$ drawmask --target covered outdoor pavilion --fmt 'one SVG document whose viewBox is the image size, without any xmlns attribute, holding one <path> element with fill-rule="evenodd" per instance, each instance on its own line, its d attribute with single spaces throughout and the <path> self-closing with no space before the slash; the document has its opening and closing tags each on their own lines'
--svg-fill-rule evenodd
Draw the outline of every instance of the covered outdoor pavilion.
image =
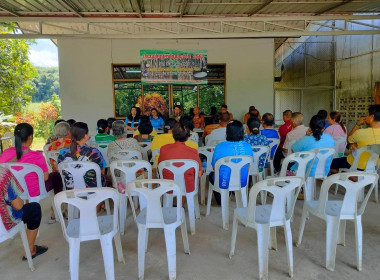
<svg viewBox="0 0 380 280">
<path fill-rule="evenodd" d="M 282 112 L 287 109 L 304 112 L 307 120 L 320 109 L 342 111 L 349 128 L 372 102 L 374 82 L 380 81 L 380 1 L 316 0 L 293 1 L 283 0 L 225 1 L 103 0 L 60 0 L 38 1 L 5 0 L 0 2 L 0 25 L 17 24 L 18 32 L 0 35 L 0 38 L 51 38 L 58 47 L 63 119 L 73 118 L 85 122 L 94 130 L 97 119 L 115 116 L 115 83 L 130 81 L 114 79 L 114 66 L 131 66 L 139 64 L 139 49 L 200 49 L 208 51 L 208 63 L 212 65 L 225 65 L 224 98 L 235 118 L 242 120 L 250 104 L 254 105 L 262 112 L 273 112 L 277 122 L 281 122 Z M 231 231 L 222 230 L 220 208 L 214 207 L 210 216 L 204 217 L 205 207 L 201 206 L 201 220 L 197 222 L 197 233 L 189 237 L 191 256 L 183 254 L 181 238 L 177 232 L 177 279 L 258 279 L 256 232 L 239 226 L 236 253 L 232 259 L 228 259 Z M 338 246 L 335 272 L 325 270 L 325 223 L 312 216 L 307 223 L 302 245 L 298 248 L 294 247 L 294 279 L 379 279 L 380 247 L 379 204 L 374 203 L 372 196 L 363 219 L 363 272 L 356 271 L 355 236 L 353 225 L 348 223 L 346 233 L 346 247 Z M 59 224 L 48 225 L 50 201 L 44 201 L 42 224 L 38 243 L 49 245 L 49 252 L 33 260 L 37 271 L 31 272 L 26 264 L 20 260 L 23 250 L 19 237 L 0 244 L 0 279 L 69 279 L 69 251 Z M 137 229 L 129 215 L 122 242 L 125 264 L 115 263 L 115 279 L 137 279 Z M 149 248 L 146 258 L 145 279 L 167 279 L 167 267 L 163 231 L 157 230 L 150 233 Z M 105 279 L 101 252 L 99 242 L 82 243 L 80 263 L 80 279 Z M 269 251 L 269 278 L 274 279 L 287 279 L 287 262 L 283 229 L 278 229 L 278 251 Z M 294 241 L 297 237 L 303 201 L 297 201 L 292 225 Z M 230 224 L 235 203 L 230 203 Z"/>
</svg>

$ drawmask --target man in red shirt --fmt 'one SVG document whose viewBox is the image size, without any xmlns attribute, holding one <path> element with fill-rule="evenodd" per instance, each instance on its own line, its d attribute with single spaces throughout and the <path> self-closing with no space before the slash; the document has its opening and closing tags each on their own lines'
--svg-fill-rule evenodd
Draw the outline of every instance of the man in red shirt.
<svg viewBox="0 0 380 280">
<path fill-rule="evenodd" d="M 180 123 L 176 123 L 172 129 L 172 133 L 175 143 L 162 146 L 160 150 L 160 154 L 158 160 L 158 164 L 165 160 L 184 159 L 188 159 L 197 161 L 199 166 L 199 170 L 198 177 L 201 177 L 202 173 L 202 164 L 199 157 L 198 150 L 197 150 L 184 144 L 188 139 L 190 135 L 190 131 L 187 126 Z M 190 192 L 194 191 L 195 171 L 193 168 L 185 172 L 185 183 L 186 191 Z M 172 172 L 164 169 L 163 174 L 164 179 L 174 179 Z M 181 164 L 177 165 L 181 167 Z"/>
<path fill-rule="evenodd" d="M 284 124 L 280 126 L 278 131 L 280 138 L 280 143 L 275 155 L 274 160 L 274 167 L 276 171 L 280 171 L 281 167 L 281 161 L 284 157 L 282 152 L 282 148 L 284 144 L 286 137 L 286 136 L 293 128 L 290 122 L 291 122 L 292 111 L 291 110 L 287 110 L 283 112 L 283 118 Z"/>
</svg>

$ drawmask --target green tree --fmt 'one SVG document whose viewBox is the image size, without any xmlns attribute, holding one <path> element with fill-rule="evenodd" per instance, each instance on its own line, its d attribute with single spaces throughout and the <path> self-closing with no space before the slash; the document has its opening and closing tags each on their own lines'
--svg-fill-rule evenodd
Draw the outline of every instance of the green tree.
<svg viewBox="0 0 380 280">
<path fill-rule="evenodd" d="M 32 99 L 33 102 L 45 102 L 51 99 L 54 94 L 60 95 L 59 72 L 57 67 L 37 67 L 37 77 L 33 81 L 36 87 L 36 91 Z"/>
<path fill-rule="evenodd" d="M 32 79 L 36 77 L 36 71 L 29 60 L 28 54 L 29 46 L 34 41 L 30 40 L 8 39 L 0 40 L 0 111 L 5 114 L 14 114 L 22 109 L 23 106 L 30 101 L 35 90 L 35 86 Z M 0 27 L 0 32 L 1 34 L 12 32 L 12 28 L 8 28 Z"/>
</svg>

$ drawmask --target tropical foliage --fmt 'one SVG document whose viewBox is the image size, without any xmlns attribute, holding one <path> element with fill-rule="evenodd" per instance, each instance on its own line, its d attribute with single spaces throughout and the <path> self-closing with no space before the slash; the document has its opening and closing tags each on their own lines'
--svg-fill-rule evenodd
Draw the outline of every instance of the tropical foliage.
<svg viewBox="0 0 380 280">
<path fill-rule="evenodd" d="M 35 90 L 35 85 L 33 81 L 37 74 L 35 69 L 29 60 L 28 55 L 29 45 L 34 42 L 30 40 L 10 39 L 4 39 L 0 41 L 0 112 L 7 115 L 10 114 L 14 114 L 20 111 L 25 104 L 31 101 L 32 97 L 31 97 Z M 12 27 L 0 27 L 0 33 L 12 32 Z"/>
<path fill-rule="evenodd" d="M 57 67 L 37 67 L 37 77 L 33 81 L 35 85 L 36 90 L 32 97 L 32 102 L 46 102 L 52 98 L 54 94 L 60 95 L 59 72 Z"/>
</svg>

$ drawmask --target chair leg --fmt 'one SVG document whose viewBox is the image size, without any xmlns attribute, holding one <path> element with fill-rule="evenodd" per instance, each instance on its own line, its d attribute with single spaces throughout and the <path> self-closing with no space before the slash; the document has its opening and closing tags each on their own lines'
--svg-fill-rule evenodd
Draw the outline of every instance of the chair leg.
<svg viewBox="0 0 380 280">
<path fill-rule="evenodd" d="M 226 230 L 228 230 L 229 226 L 229 193 L 228 189 L 221 189 L 221 202 L 222 214 L 222 218 L 223 228 Z"/>
<path fill-rule="evenodd" d="M 146 235 L 145 240 L 145 252 L 149 251 L 148 250 L 149 235 L 149 229 L 148 228 L 146 229 L 146 233 L 145 237 Z"/>
<path fill-rule="evenodd" d="M 362 269 L 362 227 L 361 216 L 357 216 L 356 220 L 355 221 L 355 231 L 356 247 L 357 263 L 357 267 L 358 271 L 361 271 Z"/>
<path fill-rule="evenodd" d="M 276 227 L 271 227 L 270 230 L 270 236 L 269 245 L 268 249 L 270 250 L 272 249 L 276 251 L 277 251 L 277 242 L 276 231 Z"/>
<path fill-rule="evenodd" d="M 144 279 L 145 258 L 146 248 L 146 242 L 147 236 L 146 237 L 147 230 L 146 232 L 146 227 L 141 225 L 138 225 L 138 276 L 140 280 Z"/>
<path fill-rule="evenodd" d="M 257 236 L 258 252 L 259 274 L 259 279 L 262 280 L 267 280 L 268 278 L 268 264 L 269 252 L 268 248 L 269 242 L 269 237 L 270 231 L 268 223 L 267 225 L 259 225 L 257 228 Z"/>
<path fill-rule="evenodd" d="M 266 204 L 267 192 L 265 191 L 260 191 L 260 194 L 261 204 L 264 205 Z"/>
<path fill-rule="evenodd" d="M 204 205 L 205 203 L 205 197 L 206 187 L 206 183 L 207 175 L 204 173 L 203 173 L 200 180 L 200 188 L 201 200 L 200 198 L 201 202 L 201 205 Z"/>
<path fill-rule="evenodd" d="M 231 241 L 229 257 L 231 259 L 234 254 L 235 254 L 235 250 L 236 240 L 237 234 L 238 220 L 236 216 L 236 214 L 234 214 L 233 224 L 232 231 Z"/>
<path fill-rule="evenodd" d="M 119 221 L 120 231 L 121 235 L 124 235 L 125 225 L 126 218 L 127 214 L 127 199 L 124 195 L 120 195 L 119 212 Z M 131 207 L 133 207 L 132 204 Z"/>
<path fill-rule="evenodd" d="M 209 186 L 208 192 L 207 203 L 206 215 L 207 217 L 210 213 L 211 206 L 212 192 L 213 191 L 211 187 Z"/>
<path fill-rule="evenodd" d="M 103 257 L 104 266 L 105 268 L 106 280 L 113 280 L 115 279 L 114 266 L 114 260 L 112 242 L 112 238 L 109 238 L 101 237 L 100 240 Z"/>
<path fill-rule="evenodd" d="M 301 219 L 300 227 L 299 229 L 298 240 L 296 244 L 296 245 L 298 248 L 301 244 L 304 231 L 306 221 L 307 215 L 308 217 L 308 212 L 306 207 L 304 204 Z"/>
<path fill-rule="evenodd" d="M 30 249 L 27 238 L 25 228 L 25 226 L 23 225 L 20 231 L 20 233 L 22 241 L 25 251 L 29 267 L 32 270 L 30 271 L 35 271 L 35 268 L 32 259 Z M 57 216 L 56 216 L 57 218 L 59 217 Z"/>
<path fill-rule="evenodd" d="M 124 260 L 122 248 L 121 242 L 120 233 L 116 233 L 116 235 L 114 237 L 114 241 L 117 255 L 118 261 L 118 262 L 122 262 L 125 263 Z"/>
<path fill-rule="evenodd" d="M 176 243 L 175 232 L 175 228 L 167 227 L 165 227 L 164 230 L 166 247 L 167 255 L 168 266 L 169 276 L 169 280 L 175 280 L 176 278 Z"/>
<path fill-rule="evenodd" d="M 165 194 L 164 195 L 164 207 L 172 207 L 173 205 L 173 194 L 169 194 L 167 193 Z"/>
<path fill-rule="evenodd" d="M 242 188 L 241 191 L 235 191 L 234 194 L 235 194 L 236 206 L 238 208 L 242 208 L 243 206 L 243 195 L 246 194 L 246 189 L 244 188 Z"/>
<path fill-rule="evenodd" d="M 198 198 L 198 194 L 197 192 L 194 196 L 194 207 L 195 215 L 196 219 L 200 219 L 200 210 Z"/>
<path fill-rule="evenodd" d="M 327 216 L 326 219 L 326 268 L 331 271 L 334 271 L 335 267 L 336 250 L 339 232 L 339 217 L 337 216 Z"/>
<path fill-rule="evenodd" d="M 338 184 L 335 184 L 335 188 L 334 195 L 337 195 L 338 189 Z"/>
<path fill-rule="evenodd" d="M 378 191 L 379 185 L 377 181 L 374 188 L 375 200 L 375 202 L 378 203 Z"/>
<path fill-rule="evenodd" d="M 111 215 L 110 205 L 109 204 L 109 200 L 107 200 L 109 199 L 105 200 L 105 204 L 106 210 L 107 215 Z"/>
<path fill-rule="evenodd" d="M 292 277 L 293 277 L 293 250 L 292 237 L 292 233 L 289 219 L 288 221 L 285 222 L 284 229 L 285 237 L 287 252 L 288 260 L 289 272 L 289 276 Z"/>
<path fill-rule="evenodd" d="M 190 194 L 186 194 L 187 205 L 188 209 L 189 221 L 190 227 L 190 231 L 192 235 L 195 234 L 195 213 L 194 204 L 195 204 L 194 200 L 194 196 L 193 196 Z"/>
<path fill-rule="evenodd" d="M 71 280 L 78 280 L 79 278 L 79 265 L 80 247 L 80 243 L 79 239 L 70 239 L 69 244 L 69 263 Z"/>
<path fill-rule="evenodd" d="M 269 160 L 268 162 L 270 166 L 271 174 L 271 176 L 274 176 L 274 169 L 273 160 Z"/>
<path fill-rule="evenodd" d="M 181 225 L 181 232 L 184 248 L 185 253 L 189 254 L 190 256 L 190 251 L 188 238 L 186 222 L 185 216 Z"/>
<path fill-rule="evenodd" d="M 339 230 L 339 234 L 337 243 L 338 245 L 342 245 L 345 246 L 345 234 L 346 224 L 346 220 L 341 220 L 340 223 Z"/>
</svg>

